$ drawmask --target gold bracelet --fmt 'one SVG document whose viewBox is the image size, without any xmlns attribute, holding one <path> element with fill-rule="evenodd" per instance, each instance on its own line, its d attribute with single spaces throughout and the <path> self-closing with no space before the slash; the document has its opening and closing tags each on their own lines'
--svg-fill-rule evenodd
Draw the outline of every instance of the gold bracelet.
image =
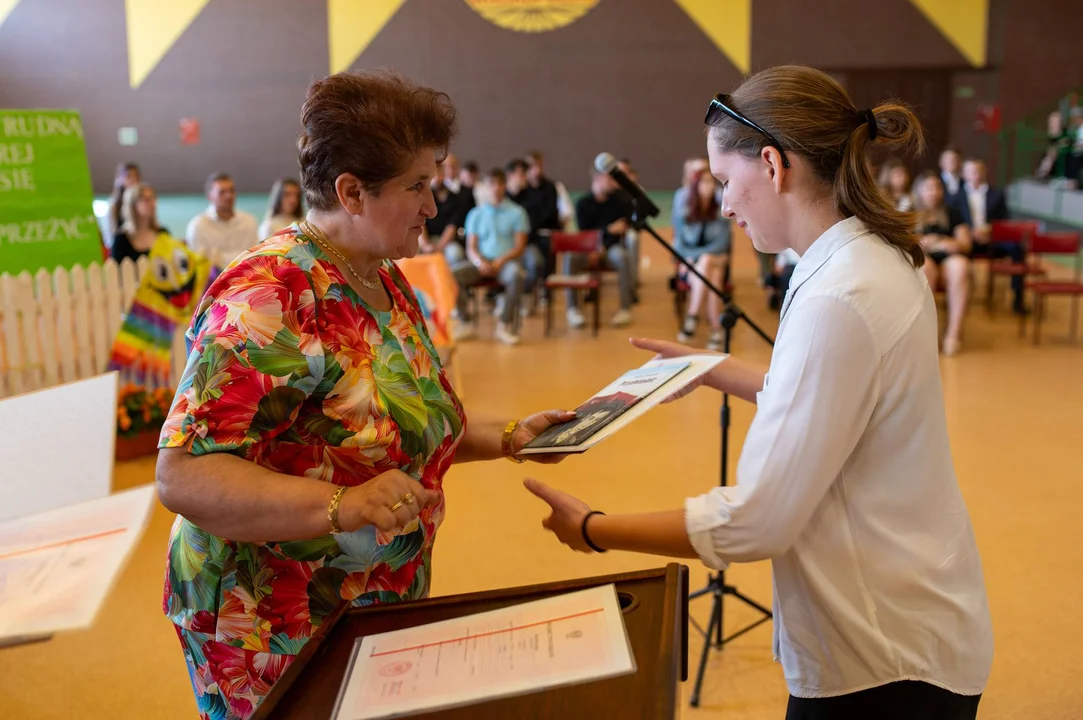
<svg viewBox="0 0 1083 720">
<path fill-rule="evenodd" d="M 526 461 L 517 457 L 513 454 L 511 442 L 513 434 L 518 427 L 520 422 L 519 420 L 511 420 L 505 428 L 502 435 L 502 456 L 512 462 L 520 464 Z"/>
<path fill-rule="evenodd" d="M 344 531 L 339 524 L 339 507 L 342 497 L 349 488 L 345 486 L 341 486 L 335 492 L 329 504 L 327 517 L 330 524 L 330 532 L 335 535 L 340 534 Z"/>
</svg>

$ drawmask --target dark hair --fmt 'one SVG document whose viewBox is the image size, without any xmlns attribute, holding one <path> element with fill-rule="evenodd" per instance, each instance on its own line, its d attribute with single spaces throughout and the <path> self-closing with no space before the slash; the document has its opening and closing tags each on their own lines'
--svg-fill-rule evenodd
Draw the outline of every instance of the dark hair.
<svg viewBox="0 0 1083 720">
<path fill-rule="evenodd" d="M 950 152 L 960 156 L 961 159 L 962 155 L 961 151 L 955 146 L 949 145 L 942 149 L 940 155 Z"/>
<path fill-rule="evenodd" d="M 525 173 L 529 168 L 528 162 L 521 158 L 516 158 L 511 160 L 506 164 L 505 169 L 506 173 L 509 174 L 521 170 Z"/>
<path fill-rule="evenodd" d="M 295 187 L 300 191 L 300 184 L 295 180 L 291 178 L 281 178 L 274 183 L 270 193 L 269 204 L 267 214 L 270 217 L 281 214 L 284 194 L 287 187 Z M 294 219 L 302 219 L 305 215 L 303 193 L 299 198 L 297 210 L 294 215 Z"/>
<path fill-rule="evenodd" d="M 233 178 L 230 174 L 222 172 L 217 172 L 212 174 L 206 179 L 204 187 L 205 195 L 209 194 L 215 183 L 220 182 L 233 182 Z"/>
<path fill-rule="evenodd" d="M 472 161 L 468 161 L 463 164 L 461 169 L 465 171 L 475 175 L 479 173 L 479 168 L 476 162 Z"/>
<path fill-rule="evenodd" d="M 705 175 L 713 178 L 707 170 L 700 170 L 693 174 L 689 183 L 685 201 L 688 212 L 688 219 L 692 222 L 710 222 L 720 217 L 720 207 L 716 193 L 712 195 L 706 207 L 702 207 L 698 186 Z"/>
<path fill-rule="evenodd" d="M 123 202 L 123 196 L 126 188 L 124 182 L 128 173 L 133 170 L 141 176 L 141 172 L 138 164 L 131 162 L 121 162 L 117 167 L 115 172 L 113 192 L 110 204 L 110 218 L 111 231 L 116 232 L 124 222 L 122 210 Z"/>
<path fill-rule="evenodd" d="M 141 174 L 140 168 L 138 164 L 133 162 L 123 162 L 118 164 L 115 174 L 114 185 L 123 184 L 123 181 L 128 173 L 132 171 Z"/>
<path fill-rule="evenodd" d="M 890 176 L 893 171 L 900 168 L 906 171 L 909 182 L 909 187 L 903 192 L 908 192 L 913 185 L 913 179 L 909 169 L 901 159 L 896 157 L 890 157 L 881 165 L 878 178 L 877 177 L 878 184 L 884 192 L 890 194 L 892 190 L 891 185 Z"/>
<path fill-rule="evenodd" d="M 486 178 L 491 181 L 498 180 L 502 183 L 506 183 L 506 176 L 504 171 L 497 167 L 494 167 L 489 170 L 486 175 Z"/>
<path fill-rule="evenodd" d="M 772 134 L 788 154 L 798 155 L 806 161 L 815 175 L 829 188 L 838 211 L 845 217 L 856 216 L 874 232 L 906 255 L 916 268 L 925 262 L 925 255 L 913 230 L 913 215 L 897 210 L 877 185 L 866 158 L 871 128 L 841 86 L 825 72 L 802 66 L 779 66 L 759 72 L 747 79 L 730 97 L 731 107 Z M 923 131 L 914 113 L 902 103 L 890 101 L 872 109 L 875 126 L 875 142 L 898 152 L 921 152 L 924 147 Z M 764 135 L 736 121 L 725 119 L 708 131 L 720 152 L 735 152 L 750 158 L 757 156 L 768 143 Z"/>
<path fill-rule="evenodd" d="M 544 157 L 543 153 L 539 150 L 534 149 L 528 152 L 526 156 L 532 164 L 536 163 L 539 161 L 544 161 Z"/>
<path fill-rule="evenodd" d="M 456 129 L 456 112 L 447 94 L 414 83 L 392 71 L 381 70 L 369 72 L 342 72 L 310 84 L 301 115 L 302 132 L 298 141 L 301 184 L 309 206 L 319 210 L 332 210 L 338 203 L 335 182 L 339 176 L 347 173 L 356 177 L 366 192 L 376 196 L 388 181 L 406 171 L 419 153 L 426 148 L 436 148 L 437 161 L 443 161 Z"/>
</svg>

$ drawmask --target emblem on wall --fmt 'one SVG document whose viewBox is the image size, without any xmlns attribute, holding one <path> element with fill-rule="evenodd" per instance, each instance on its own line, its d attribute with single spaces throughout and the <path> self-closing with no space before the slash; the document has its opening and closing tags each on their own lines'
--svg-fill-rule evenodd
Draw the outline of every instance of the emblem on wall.
<svg viewBox="0 0 1083 720">
<path fill-rule="evenodd" d="M 599 0 L 464 0 L 468 5 L 486 19 L 500 27 L 519 32 L 540 32 L 554 30 L 568 25 L 577 20 L 598 4 Z"/>
</svg>

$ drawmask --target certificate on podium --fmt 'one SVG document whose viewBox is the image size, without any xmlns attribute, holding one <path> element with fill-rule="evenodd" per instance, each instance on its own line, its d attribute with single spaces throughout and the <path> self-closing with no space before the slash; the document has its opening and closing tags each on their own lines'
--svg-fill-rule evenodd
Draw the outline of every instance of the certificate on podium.
<svg viewBox="0 0 1083 720">
<path fill-rule="evenodd" d="M 333 717 L 337 720 L 375 720 L 461 706 L 504 697 L 634 673 L 636 668 L 614 585 L 608 584 L 487 612 L 368 636 L 357 641 Z"/>
</svg>

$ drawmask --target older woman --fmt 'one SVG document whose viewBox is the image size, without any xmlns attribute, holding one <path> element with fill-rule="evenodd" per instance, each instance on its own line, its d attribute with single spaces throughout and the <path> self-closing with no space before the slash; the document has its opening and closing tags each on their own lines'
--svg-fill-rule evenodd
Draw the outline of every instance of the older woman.
<svg viewBox="0 0 1083 720">
<path fill-rule="evenodd" d="M 467 415 L 450 385 L 428 335 L 415 296 L 392 260 L 415 255 L 424 220 L 436 213 L 429 181 L 454 134 L 455 112 L 446 95 L 382 74 L 339 74 L 312 84 L 304 106 L 299 151 L 301 181 L 310 209 L 306 220 L 241 254 L 208 289 L 189 330 L 191 354 L 162 437 L 157 480 L 162 504 L 179 514 L 170 537 L 164 608 L 178 632 L 203 718 L 247 718 L 328 614 L 343 601 L 363 605 L 419 599 L 430 591 L 432 545 L 444 513 L 443 477 L 452 463 L 514 457 L 524 444 L 555 422 L 571 419 L 572 414 L 552 411 L 516 423 Z"/>
</svg>

